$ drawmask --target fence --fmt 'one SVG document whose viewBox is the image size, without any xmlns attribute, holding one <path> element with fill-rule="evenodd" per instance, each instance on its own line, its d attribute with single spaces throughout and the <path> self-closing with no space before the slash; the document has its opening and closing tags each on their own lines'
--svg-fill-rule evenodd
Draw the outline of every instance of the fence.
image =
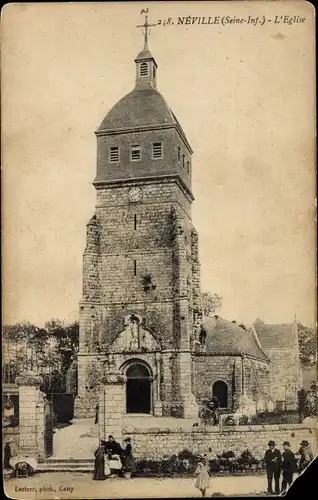
<svg viewBox="0 0 318 500">
<path fill-rule="evenodd" d="M 53 412 L 55 416 L 56 423 L 68 423 L 73 419 L 74 415 L 74 394 L 66 393 L 52 393 L 47 395 L 47 399 L 50 401 L 53 406 Z"/>
</svg>

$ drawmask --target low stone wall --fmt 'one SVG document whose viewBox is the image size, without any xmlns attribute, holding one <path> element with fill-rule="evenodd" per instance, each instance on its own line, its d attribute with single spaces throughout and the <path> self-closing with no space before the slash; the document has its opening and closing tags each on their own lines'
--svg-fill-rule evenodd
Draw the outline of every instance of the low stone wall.
<svg viewBox="0 0 318 500">
<path fill-rule="evenodd" d="M 274 440 L 280 450 L 282 447 L 282 443 L 286 440 L 290 442 L 292 451 L 298 451 L 301 441 L 306 439 L 311 445 L 314 456 L 318 450 L 316 440 L 317 432 L 315 428 L 311 429 L 301 424 L 283 424 L 278 425 L 254 426 L 242 426 L 223 428 L 221 432 L 218 427 L 205 428 L 195 428 L 191 431 L 186 431 L 182 429 L 161 429 L 157 428 L 145 429 L 123 429 L 123 437 L 131 437 L 135 457 L 147 459 L 156 458 L 162 458 L 176 454 L 185 449 L 195 453 L 207 452 L 210 446 L 215 453 L 232 450 L 238 457 L 244 449 L 249 449 L 255 457 L 263 457 L 269 440 Z"/>
</svg>

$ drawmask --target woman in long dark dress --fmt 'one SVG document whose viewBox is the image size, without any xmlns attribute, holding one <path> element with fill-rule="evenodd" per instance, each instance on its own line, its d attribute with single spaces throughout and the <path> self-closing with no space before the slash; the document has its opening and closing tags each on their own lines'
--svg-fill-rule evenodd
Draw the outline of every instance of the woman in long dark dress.
<svg viewBox="0 0 318 500">
<path fill-rule="evenodd" d="M 105 448 L 102 443 L 100 445 L 94 453 L 95 458 L 94 469 L 93 480 L 105 480 L 106 476 L 105 473 Z"/>
</svg>

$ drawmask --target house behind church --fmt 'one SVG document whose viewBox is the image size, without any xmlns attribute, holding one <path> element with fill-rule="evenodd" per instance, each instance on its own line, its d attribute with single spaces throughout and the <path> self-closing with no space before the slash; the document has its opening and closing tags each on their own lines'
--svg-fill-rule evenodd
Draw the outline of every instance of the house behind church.
<svg viewBox="0 0 318 500">
<path fill-rule="evenodd" d="M 292 323 L 270 324 L 266 324 L 258 318 L 254 322 L 250 330 L 254 332 L 258 337 L 264 351 L 270 360 L 269 381 L 271 393 L 271 397 L 277 408 L 294 409 L 297 405 L 298 398 L 297 394 L 302 385 L 302 376 L 299 352 L 299 346 L 297 324 L 296 320 Z"/>
</svg>

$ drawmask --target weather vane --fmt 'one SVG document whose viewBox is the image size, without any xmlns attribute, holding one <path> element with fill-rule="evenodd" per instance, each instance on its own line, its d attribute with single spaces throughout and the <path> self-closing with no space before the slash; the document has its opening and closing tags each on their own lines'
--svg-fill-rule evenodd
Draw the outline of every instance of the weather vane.
<svg viewBox="0 0 318 500">
<path fill-rule="evenodd" d="M 142 9 L 141 11 L 141 15 L 144 14 L 145 14 L 145 21 L 143 25 L 137 25 L 138 28 L 144 28 L 144 33 L 143 31 L 144 39 L 144 49 L 148 49 L 148 34 L 150 33 L 150 29 L 148 33 L 148 30 L 149 28 L 157 25 L 155 24 L 148 24 L 148 15 L 147 17 L 148 12 L 148 8 L 146 9 Z"/>
</svg>

